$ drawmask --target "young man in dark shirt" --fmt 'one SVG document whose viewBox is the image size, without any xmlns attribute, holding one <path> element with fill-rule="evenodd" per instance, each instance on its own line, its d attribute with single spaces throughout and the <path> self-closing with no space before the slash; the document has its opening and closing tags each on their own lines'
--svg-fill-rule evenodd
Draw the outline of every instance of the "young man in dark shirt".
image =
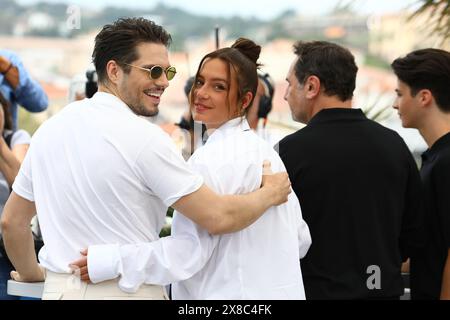
<svg viewBox="0 0 450 320">
<path fill-rule="evenodd" d="M 295 120 L 308 125 L 304 128 L 288 136 L 280 142 L 279 150 L 302 208 L 303 216 L 311 231 L 312 245 L 307 255 L 301 262 L 307 299 L 397 299 L 404 292 L 400 269 L 402 263 L 420 240 L 415 234 L 420 225 L 420 178 L 417 167 L 405 143 L 398 134 L 366 118 L 361 109 L 352 109 L 351 105 L 357 70 L 353 55 L 346 49 L 332 43 L 315 41 L 305 43 L 299 42 L 294 46 L 296 57 L 287 75 L 288 86 L 285 96 Z"/>
<path fill-rule="evenodd" d="M 424 185 L 425 217 L 424 227 L 426 240 L 426 246 L 411 256 L 410 271 L 411 291 L 412 299 L 450 299 L 450 130 L 450 53 L 446 51 L 437 49 L 422 49 L 410 53 L 405 57 L 396 59 L 391 65 L 398 79 L 397 88 L 397 97 L 394 107 L 398 112 L 404 127 L 418 129 L 429 148 L 422 156 L 421 176 Z"/>
</svg>

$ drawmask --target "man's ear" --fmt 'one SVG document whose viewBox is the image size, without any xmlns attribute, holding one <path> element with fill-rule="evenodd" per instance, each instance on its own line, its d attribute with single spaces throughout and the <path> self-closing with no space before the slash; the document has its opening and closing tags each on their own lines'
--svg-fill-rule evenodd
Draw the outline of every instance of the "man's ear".
<svg viewBox="0 0 450 320">
<path fill-rule="evenodd" d="M 306 92 L 306 98 L 312 99 L 319 95 L 321 87 L 321 83 L 319 78 L 316 76 L 309 76 L 305 81 L 304 85 Z"/>
<path fill-rule="evenodd" d="M 123 72 L 122 68 L 118 65 L 116 61 L 112 60 L 111 60 L 107 62 L 106 68 L 107 74 L 109 81 L 115 84 L 117 84 L 118 81 L 121 76 L 122 76 Z"/>
<path fill-rule="evenodd" d="M 248 107 L 250 106 L 250 102 L 252 101 L 253 95 L 250 91 L 249 91 L 245 93 L 241 101 L 242 101 L 242 110 L 244 110 Z"/>
<path fill-rule="evenodd" d="M 434 101 L 434 98 L 432 92 L 428 89 L 421 89 L 417 94 L 420 102 L 422 106 L 427 107 L 432 105 Z"/>
</svg>

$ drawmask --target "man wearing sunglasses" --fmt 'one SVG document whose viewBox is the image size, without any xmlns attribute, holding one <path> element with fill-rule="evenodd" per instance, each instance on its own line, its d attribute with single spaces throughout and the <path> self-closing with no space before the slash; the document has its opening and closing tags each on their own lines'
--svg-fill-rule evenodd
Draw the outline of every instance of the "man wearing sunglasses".
<svg viewBox="0 0 450 320">
<path fill-rule="evenodd" d="M 126 65 L 140 69 L 149 73 L 149 77 L 154 80 L 155 80 L 161 77 L 163 73 L 164 72 L 168 81 L 172 80 L 176 74 L 176 68 L 172 66 L 169 67 L 165 69 L 162 67 L 158 65 L 154 65 L 149 68 L 146 68 L 126 63 Z"/>
<path fill-rule="evenodd" d="M 167 48 L 172 38 L 162 27 L 142 18 L 121 19 L 104 27 L 96 37 L 93 58 L 99 81 L 99 90 L 92 98 L 72 103 L 42 126 L 35 134 L 29 151 L 13 186 L 13 193 L 6 204 L 2 219 L 3 236 L 7 252 L 17 271 L 11 274 L 16 281 L 42 281 L 46 277 L 43 299 L 81 299 L 124 298 L 131 296 L 118 289 L 134 292 L 138 289 L 129 286 L 128 278 L 122 277 L 119 282 L 112 280 L 94 285 L 71 280 L 69 263 L 80 258 L 80 249 L 89 246 L 89 266 L 92 283 L 115 278 L 126 268 L 137 269 L 143 264 L 142 253 L 151 258 L 144 267 L 150 269 L 153 279 L 146 279 L 146 283 L 158 283 L 158 276 L 167 272 L 183 277 L 185 270 L 180 269 L 176 261 L 168 261 L 165 252 L 182 241 L 186 247 L 199 245 L 188 237 L 175 240 L 167 238 L 156 240 L 164 222 L 167 207 L 171 206 L 213 234 L 227 233 L 242 229 L 254 222 L 271 206 L 285 202 L 290 191 L 290 184 L 286 172 L 264 177 L 263 187 L 252 193 L 244 195 L 219 196 L 204 185 L 201 177 L 190 170 L 168 136 L 158 127 L 138 116 L 156 116 L 162 94 L 177 71 L 169 62 Z M 40 266 L 34 254 L 29 222 L 37 212 L 45 244 L 39 255 Z M 131 297 L 136 298 L 165 299 L 163 286 L 144 285 Z M 190 249 L 177 259 L 193 259 Z"/>
</svg>

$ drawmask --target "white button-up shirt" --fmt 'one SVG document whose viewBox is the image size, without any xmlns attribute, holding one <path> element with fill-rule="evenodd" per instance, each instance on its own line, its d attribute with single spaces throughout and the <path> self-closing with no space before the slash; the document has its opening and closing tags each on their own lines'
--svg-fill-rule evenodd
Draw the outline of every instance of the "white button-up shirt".
<svg viewBox="0 0 450 320">
<path fill-rule="evenodd" d="M 39 260 L 44 267 L 54 272 L 70 272 L 68 264 L 80 258 L 80 249 L 97 244 L 121 244 L 156 241 L 165 220 L 167 208 L 183 196 L 196 191 L 203 183 L 202 177 L 191 170 L 175 147 L 170 137 L 157 126 L 136 115 L 117 96 L 98 91 L 93 98 L 72 103 L 42 125 L 32 138 L 31 145 L 12 188 L 20 196 L 35 203 L 45 246 L 40 251 Z M 107 256 L 108 262 L 113 258 Z"/>
<path fill-rule="evenodd" d="M 203 253 L 193 255 L 200 258 L 199 265 L 203 265 L 199 271 L 189 279 L 172 284 L 172 294 L 174 299 L 304 299 L 305 297 L 299 259 L 305 255 L 311 244 L 311 239 L 308 227 L 302 218 L 300 206 L 295 194 L 291 193 L 287 203 L 267 210 L 262 217 L 250 226 L 238 232 L 217 236 L 212 236 L 181 214 L 176 213 L 173 222 L 173 236 L 190 234 L 203 244 L 196 249 Z M 253 191 L 260 187 L 262 175 L 262 164 L 265 159 L 270 160 L 273 172 L 286 171 L 283 163 L 271 145 L 261 139 L 250 129 L 246 120 L 238 118 L 229 121 L 212 133 L 204 146 L 196 151 L 189 161 L 193 169 L 202 174 L 207 185 L 219 194 L 241 194 Z"/>
<path fill-rule="evenodd" d="M 92 281 L 110 279 L 122 275 L 119 284 L 123 290 L 134 292 L 142 283 L 163 284 L 173 283 L 173 299 L 304 299 L 305 297 L 299 259 L 305 255 L 311 243 L 309 230 L 301 215 L 300 205 L 294 193 L 290 193 L 288 203 L 270 209 L 258 220 L 254 224 L 239 232 L 218 236 L 212 236 L 189 219 L 176 212 L 173 222 L 172 235 L 152 243 L 117 246 L 95 246 L 89 248 L 89 270 Z M 220 194 L 239 194 L 251 192 L 260 187 L 262 175 L 262 164 L 265 159 L 271 161 L 273 172 L 286 171 L 283 163 L 272 147 L 251 131 L 246 120 L 232 119 L 215 131 L 209 138 L 205 145 L 196 151 L 189 161 L 194 170 L 202 174 L 207 185 Z M 96 272 L 109 269 L 110 273 Z"/>
</svg>

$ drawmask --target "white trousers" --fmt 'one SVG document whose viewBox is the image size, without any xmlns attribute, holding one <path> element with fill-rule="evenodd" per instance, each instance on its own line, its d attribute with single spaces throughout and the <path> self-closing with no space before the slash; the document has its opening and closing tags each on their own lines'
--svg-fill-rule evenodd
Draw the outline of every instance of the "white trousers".
<svg viewBox="0 0 450 320">
<path fill-rule="evenodd" d="M 47 270 L 46 278 L 43 291 L 42 300 L 168 300 L 164 287 L 155 285 L 142 285 L 136 293 L 132 294 L 127 293 L 119 289 L 117 279 L 102 282 L 97 284 L 87 283 L 80 280 L 77 275 L 56 273 Z"/>
</svg>

